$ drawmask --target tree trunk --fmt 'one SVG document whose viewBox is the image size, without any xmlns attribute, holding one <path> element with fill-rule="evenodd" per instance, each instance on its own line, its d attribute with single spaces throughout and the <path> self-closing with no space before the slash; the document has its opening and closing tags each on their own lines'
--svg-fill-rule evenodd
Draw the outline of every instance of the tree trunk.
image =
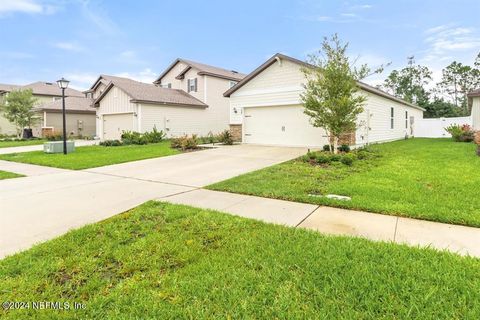
<svg viewBox="0 0 480 320">
<path fill-rule="evenodd" d="M 333 137 L 333 153 L 336 154 L 338 153 L 338 137 L 334 136 Z"/>
</svg>

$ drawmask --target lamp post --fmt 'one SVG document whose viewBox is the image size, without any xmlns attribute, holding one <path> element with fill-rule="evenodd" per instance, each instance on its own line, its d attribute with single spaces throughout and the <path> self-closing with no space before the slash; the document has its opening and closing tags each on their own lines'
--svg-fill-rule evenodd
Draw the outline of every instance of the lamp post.
<svg viewBox="0 0 480 320">
<path fill-rule="evenodd" d="M 63 124 L 63 152 L 66 156 L 67 152 L 67 148 L 66 137 L 67 137 L 66 132 L 66 119 L 65 100 L 65 89 L 68 87 L 69 81 L 65 79 L 62 76 L 62 79 L 58 80 L 57 81 L 58 87 L 62 89 L 62 104 Z"/>
</svg>

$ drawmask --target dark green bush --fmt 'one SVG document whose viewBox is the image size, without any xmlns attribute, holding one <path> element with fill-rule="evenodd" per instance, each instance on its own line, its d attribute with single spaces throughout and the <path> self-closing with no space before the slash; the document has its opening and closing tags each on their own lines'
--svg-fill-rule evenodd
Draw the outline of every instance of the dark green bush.
<svg viewBox="0 0 480 320">
<path fill-rule="evenodd" d="M 342 144 L 339 148 L 338 146 L 338 151 L 347 153 L 350 152 L 350 147 L 348 145 L 344 144 Z"/>
<path fill-rule="evenodd" d="M 345 154 L 341 157 L 340 161 L 342 164 L 350 166 L 352 165 L 355 159 L 354 155 L 352 154 Z"/>
<path fill-rule="evenodd" d="M 332 151 L 331 150 L 331 146 L 327 144 L 328 145 L 324 145 L 323 147 L 323 151 L 328 152 Z"/>
<path fill-rule="evenodd" d="M 332 154 L 330 157 L 331 161 L 333 162 L 337 162 L 341 160 L 342 156 L 338 154 Z"/>
<path fill-rule="evenodd" d="M 331 156 L 327 154 L 322 153 L 318 153 L 315 159 L 318 164 L 329 164 L 331 161 Z"/>
<path fill-rule="evenodd" d="M 123 145 L 122 141 L 118 140 L 104 140 L 99 143 L 101 146 L 111 147 L 109 146 L 119 146 Z"/>
<path fill-rule="evenodd" d="M 148 131 L 143 134 L 143 137 L 147 143 L 158 143 L 162 141 L 165 137 L 166 135 L 162 130 L 158 131 L 155 125 L 152 130 L 153 131 L 148 132 Z"/>
<path fill-rule="evenodd" d="M 233 138 L 229 130 L 225 130 L 219 134 L 219 141 L 224 144 L 227 145 L 233 145 L 234 141 L 233 142 Z"/>
<path fill-rule="evenodd" d="M 49 134 L 44 137 L 49 141 L 59 141 L 63 140 L 63 134 L 61 133 L 51 133 L 53 134 Z"/>
</svg>

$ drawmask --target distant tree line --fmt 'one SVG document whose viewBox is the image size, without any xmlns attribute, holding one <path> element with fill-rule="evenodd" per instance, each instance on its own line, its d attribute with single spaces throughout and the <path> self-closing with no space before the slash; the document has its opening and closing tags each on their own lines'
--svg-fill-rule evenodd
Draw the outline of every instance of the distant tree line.
<svg viewBox="0 0 480 320">
<path fill-rule="evenodd" d="M 480 52 L 476 58 L 473 66 L 465 65 L 456 61 L 454 61 L 442 70 L 442 79 L 437 83 L 433 83 L 432 72 L 429 68 L 415 63 L 413 56 L 408 58 L 407 66 L 400 70 L 393 70 L 384 82 L 380 87 L 394 95 L 411 103 L 415 103 L 427 110 L 424 114 L 426 118 L 449 117 L 465 116 L 470 115 L 471 110 L 468 101 L 467 94 L 471 91 L 480 87 Z"/>
</svg>

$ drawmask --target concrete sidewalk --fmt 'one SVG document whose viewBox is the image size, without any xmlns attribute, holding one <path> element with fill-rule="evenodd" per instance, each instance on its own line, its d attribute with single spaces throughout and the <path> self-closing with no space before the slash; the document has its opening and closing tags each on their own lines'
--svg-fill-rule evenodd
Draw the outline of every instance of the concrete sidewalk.
<svg viewBox="0 0 480 320">
<path fill-rule="evenodd" d="M 43 150 L 43 143 L 38 145 L 22 146 L 14 147 L 0 148 L 0 155 L 3 154 L 20 153 L 34 151 L 39 151 Z M 100 142 L 97 140 L 75 140 L 75 146 L 78 147 L 94 145 L 98 144 Z"/>
<path fill-rule="evenodd" d="M 19 163 L 15 162 L 0 160 L 0 171 L 6 171 L 24 175 L 27 176 L 36 176 L 40 175 L 60 173 L 68 171 L 68 170 L 50 167 L 36 165 L 30 164 Z"/>
<path fill-rule="evenodd" d="M 463 255 L 480 257 L 480 228 L 467 227 L 385 215 L 285 201 L 237 194 L 200 189 L 196 189 L 175 195 L 163 197 L 158 200 L 216 210 L 232 214 L 278 224 L 315 230 L 322 233 L 360 237 L 378 241 L 388 241 L 416 246 L 430 247 L 442 250 L 446 250 Z"/>
</svg>

